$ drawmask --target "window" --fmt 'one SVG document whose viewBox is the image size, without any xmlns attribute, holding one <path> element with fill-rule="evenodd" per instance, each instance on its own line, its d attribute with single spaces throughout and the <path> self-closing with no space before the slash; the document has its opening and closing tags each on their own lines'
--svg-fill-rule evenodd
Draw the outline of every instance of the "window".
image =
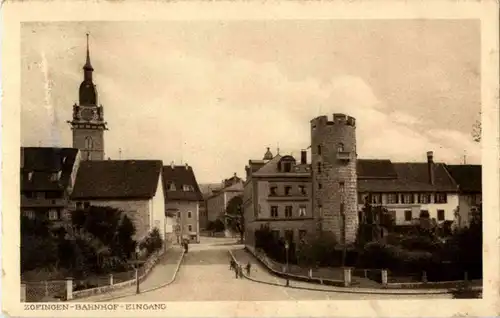
<svg viewBox="0 0 500 318">
<path fill-rule="evenodd" d="M 402 196 L 403 201 L 402 203 L 406 204 L 410 204 L 414 203 L 414 197 L 412 193 L 407 193 L 403 194 L 403 198 Z"/>
<path fill-rule="evenodd" d="M 176 191 L 176 188 L 174 183 L 172 182 L 168 182 L 168 183 L 167 187 L 168 191 Z"/>
<path fill-rule="evenodd" d="M 318 183 L 318 189 L 322 189 L 322 184 L 320 183 Z"/>
<path fill-rule="evenodd" d="M 294 241 L 294 231 L 292 230 L 285 230 L 285 240 L 290 243 Z"/>
<path fill-rule="evenodd" d="M 193 191 L 194 189 L 192 185 L 183 185 L 183 191 Z"/>
<path fill-rule="evenodd" d="M 339 182 L 339 191 L 340 193 L 344 193 L 345 191 L 345 183 L 343 182 Z"/>
<path fill-rule="evenodd" d="M 306 207 L 304 206 L 300 206 L 299 209 L 299 217 L 305 217 L 306 215 Z"/>
<path fill-rule="evenodd" d="M 322 212 L 323 212 L 322 208 L 322 204 L 318 204 L 318 207 L 319 215 L 322 216 Z"/>
<path fill-rule="evenodd" d="M 304 195 L 308 194 L 306 192 L 306 187 L 303 185 L 299 185 L 299 190 L 300 194 Z"/>
<path fill-rule="evenodd" d="M 421 210 L 420 213 L 420 218 L 428 218 L 430 217 L 429 212 L 428 210 Z"/>
<path fill-rule="evenodd" d="M 192 230 L 192 225 L 188 225 L 188 231 L 191 232 Z"/>
<path fill-rule="evenodd" d="M 90 207 L 90 203 L 88 202 L 84 202 L 84 208 L 86 209 Z"/>
<path fill-rule="evenodd" d="M 276 196 L 277 194 L 277 186 L 271 186 L 270 189 L 270 196 Z"/>
<path fill-rule="evenodd" d="M 177 214 L 177 218 L 180 218 L 181 216 L 180 212 L 178 210 Z"/>
<path fill-rule="evenodd" d="M 189 218 L 193 217 L 192 216 L 192 212 L 190 211 L 188 211 L 187 216 Z"/>
<path fill-rule="evenodd" d="M 399 200 L 398 199 L 398 194 L 394 193 L 390 193 L 388 194 L 387 195 L 387 203 L 390 204 L 397 204 Z"/>
<path fill-rule="evenodd" d="M 284 172 L 291 172 L 292 164 L 291 162 L 284 162 Z"/>
<path fill-rule="evenodd" d="M 322 154 L 322 150 L 321 145 L 318 145 L 317 148 L 317 154 L 320 155 Z"/>
<path fill-rule="evenodd" d="M 307 231 L 305 230 L 299 230 L 299 241 L 303 242 L 305 240 L 307 233 Z"/>
<path fill-rule="evenodd" d="M 320 173 L 322 172 L 322 166 L 321 162 L 318 162 L 317 165 L 317 172 Z"/>
<path fill-rule="evenodd" d="M 285 195 L 291 195 L 291 191 L 292 187 L 290 186 L 285 186 Z"/>
<path fill-rule="evenodd" d="M 443 210 L 437 210 L 437 217 L 438 221 L 444 221 L 445 219 L 445 211 Z"/>
<path fill-rule="evenodd" d="M 35 214 L 33 210 L 25 210 L 23 214 L 25 214 L 23 215 L 30 219 L 34 219 L 35 218 Z"/>
<path fill-rule="evenodd" d="M 361 204 L 365 204 L 367 199 L 367 194 L 363 193 L 358 193 L 358 203 Z"/>
<path fill-rule="evenodd" d="M 52 221 L 58 220 L 59 219 L 59 215 L 58 211 L 54 209 L 50 209 L 48 212 L 48 219 Z"/>
<path fill-rule="evenodd" d="M 274 239 L 279 239 L 280 235 L 280 231 L 278 230 L 272 230 L 271 232 Z"/>
<path fill-rule="evenodd" d="M 343 143 L 339 143 L 337 146 L 337 152 L 344 152 L 344 145 Z"/>
<path fill-rule="evenodd" d="M 290 218 L 292 217 L 292 206 L 286 206 L 285 209 L 285 217 Z"/>
<path fill-rule="evenodd" d="M 382 202 L 382 198 L 380 193 L 373 193 L 375 194 L 371 194 L 371 203 L 374 204 L 381 204 Z"/>
<path fill-rule="evenodd" d="M 52 182 L 56 182 L 56 181 L 60 180 L 61 172 L 61 171 L 57 172 L 53 172 L 51 175 L 51 180 Z"/>
<path fill-rule="evenodd" d="M 45 192 L 37 192 L 36 194 L 36 198 L 39 199 L 43 199 L 47 198 L 45 196 Z"/>
<path fill-rule="evenodd" d="M 28 175 L 28 180 L 31 181 L 32 181 L 33 173 L 34 172 L 29 172 Z"/>
<path fill-rule="evenodd" d="M 344 215 L 345 211 L 345 208 L 344 203 L 340 203 L 340 211 L 341 215 Z"/>
<path fill-rule="evenodd" d="M 442 204 L 447 203 L 447 197 L 446 193 L 436 193 L 435 196 L 435 203 L 437 203 Z"/>
<path fill-rule="evenodd" d="M 63 157 L 62 163 L 65 164 L 67 157 Z"/>
<path fill-rule="evenodd" d="M 410 210 L 405 210 L 405 221 L 411 221 L 412 219 L 412 211 Z"/>
<path fill-rule="evenodd" d="M 92 137 L 88 136 L 86 136 L 85 139 L 85 149 L 88 149 L 89 150 L 93 148 L 93 142 Z"/>
<path fill-rule="evenodd" d="M 271 217 L 275 217 L 274 218 L 278 217 L 278 207 L 276 206 L 271 206 Z"/>
<path fill-rule="evenodd" d="M 81 202 L 77 202 L 76 205 L 76 209 L 79 210 L 83 209 L 83 203 Z"/>
<path fill-rule="evenodd" d="M 425 193 L 424 194 L 420 194 L 419 197 L 419 203 L 425 204 L 429 204 L 430 202 L 430 195 Z"/>
</svg>

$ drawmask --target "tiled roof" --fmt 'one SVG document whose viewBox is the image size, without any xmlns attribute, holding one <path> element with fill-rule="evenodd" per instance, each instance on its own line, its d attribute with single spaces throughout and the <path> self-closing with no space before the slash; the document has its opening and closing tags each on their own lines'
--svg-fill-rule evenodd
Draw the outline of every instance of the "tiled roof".
<svg viewBox="0 0 500 318">
<path fill-rule="evenodd" d="M 101 161 L 85 161 L 81 162 L 72 196 L 73 199 L 150 199 L 155 195 L 162 169 L 162 161 L 158 160 L 105 160 Z"/>
<path fill-rule="evenodd" d="M 279 155 L 277 155 L 266 163 L 256 171 L 255 172 L 259 174 L 267 174 L 278 173 L 278 162 L 281 160 L 282 156 L 278 154 Z"/>
<path fill-rule="evenodd" d="M 163 166 L 163 182 L 165 197 L 166 200 L 183 201 L 202 201 L 203 197 L 198 184 L 196 180 L 194 172 L 191 166 L 174 166 L 172 169 L 172 166 Z M 168 191 L 168 183 L 173 182 L 175 186 L 175 191 Z M 184 185 L 193 187 L 193 191 L 183 191 L 183 187 Z"/>
<path fill-rule="evenodd" d="M 358 192 L 402 192 L 406 191 L 410 192 L 420 191 L 424 192 L 429 191 L 455 192 L 458 190 L 457 185 L 446 169 L 443 163 L 434 163 L 434 185 L 429 182 L 428 163 L 392 163 L 393 168 L 398 178 L 386 178 L 392 174 L 391 169 L 387 169 L 387 162 L 379 161 L 380 169 L 386 169 L 387 174 L 377 173 L 381 176 L 378 178 L 358 178 Z M 371 169 L 376 170 L 376 164 L 372 162 Z"/>
<path fill-rule="evenodd" d="M 447 165 L 446 167 L 451 175 L 459 186 L 461 191 L 468 192 L 482 192 L 482 165 Z"/>
<path fill-rule="evenodd" d="M 390 160 L 368 159 L 357 159 L 357 171 L 358 179 L 363 178 L 361 179 L 378 178 L 397 178 L 397 175 L 393 165 Z"/>
<path fill-rule="evenodd" d="M 29 147 L 21 147 L 21 158 L 20 181 L 21 191 L 60 191 L 66 188 L 70 182 L 70 178 L 78 153 L 78 149 L 72 148 Z M 60 171 L 61 173 L 59 181 L 51 181 L 52 174 Z M 28 178 L 31 172 L 31 180 Z"/>
</svg>

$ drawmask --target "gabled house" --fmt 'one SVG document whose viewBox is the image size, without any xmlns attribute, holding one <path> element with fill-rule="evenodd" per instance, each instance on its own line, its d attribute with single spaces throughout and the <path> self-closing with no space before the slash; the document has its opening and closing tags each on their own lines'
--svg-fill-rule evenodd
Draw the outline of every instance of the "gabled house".
<svg viewBox="0 0 500 318">
<path fill-rule="evenodd" d="M 80 163 L 80 153 L 78 149 L 70 148 L 28 147 L 21 147 L 20 177 L 21 203 L 21 211 L 22 215 L 32 218 L 45 218 L 56 224 L 70 220 L 68 212 L 69 198 L 72 193 L 77 171 Z"/>
<path fill-rule="evenodd" d="M 179 242 L 183 239 L 187 239 L 193 242 L 199 243 L 200 235 L 200 228 L 199 224 L 200 214 L 200 204 L 204 201 L 192 167 L 187 165 L 177 166 L 172 164 L 169 166 L 164 166 L 162 182 L 165 195 L 165 215 L 170 218 L 174 218 L 175 222 L 174 229 L 177 242 Z"/>
<path fill-rule="evenodd" d="M 105 160 L 101 161 L 83 161 L 80 165 L 73 193 L 71 197 L 77 209 L 91 205 L 112 207 L 122 210 L 132 221 L 136 228 L 135 240 L 140 241 L 154 228 L 158 228 L 161 236 L 165 239 L 167 232 L 166 222 L 164 213 L 165 209 L 163 190 L 161 182 L 162 170 L 162 161 L 158 160 Z"/>
<path fill-rule="evenodd" d="M 206 198 L 207 213 L 209 222 L 212 222 L 224 216 L 227 206 L 230 200 L 235 197 L 243 194 L 244 183 L 243 179 L 239 178 L 235 172 L 233 177 L 223 180 L 219 189 L 212 191 L 211 195 Z"/>
<path fill-rule="evenodd" d="M 458 186 L 447 170 L 445 164 L 434 162 L 432 152 L 428 152 L 428 162 L 392 162 L 388 160 L 357 159 L 358 189 L 358 205 L 361 212 L 366 199 L 373 205 L 381 205 L 385 207 L 392 213 L 397 225 L 409 225 L 414 220 L 422 217 L 436 220 L 438 224 L 444 221 L 456 221 L 456 214 L 459 203 Z"/>
<path fill-rule="evenodd" d="M 458 214 L 459 218 L 458 222 L 460 227 L 464 227 L 469 225 L 472 217 L 479 211 L 482 203 L 482 165 L 467 165 L 446 165 L 447 169 L 458 185 L 459 189 L 459 209 Z"/>
<path fill-rule="evenodd" d="M 290 242 L 299 242 L 309 233 L 313 233 L 318 229 L 311 203 L 312 199 L 311 168 L 307 161 L 307 154 L 304 149 L 301 153 L 300 162 L 290 155 L 273 155 L 268 148 L 262 160 L 250 160 L 246 168 L 246 175 L 247 179 L 244 185 L 243 198 L 243 210 L 245 221 L 245 241 L 252 245 L 255 240 L 255 233 L 260 227 L 268 225 L 276 237 L 284 237 Z"/>
</svg>

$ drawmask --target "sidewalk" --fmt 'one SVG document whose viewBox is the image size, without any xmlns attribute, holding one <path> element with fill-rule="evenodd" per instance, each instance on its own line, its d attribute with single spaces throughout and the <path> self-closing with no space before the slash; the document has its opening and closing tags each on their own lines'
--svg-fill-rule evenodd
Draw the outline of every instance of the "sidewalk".
<svg viewBox="0 0 500 318">
<path fill-rule="evenodd" d="M 420 295 L 429 294 L 448 294 L 452 291 L 448 289 L 393 289 L 371 288 L 349 287 L 339 287 L 324 285 L 320 285 L 306 282 L 298 281 L 290 279 L 288 287 L 293 288 L 329 292 L 368 294 Z M 244 267 L 249 261 L 252 265 L 251 272 L 249 276 L 246 275 L 246 271 L 244 271 L 244 276 L 249 279 L 261 283 L 280 286 L 286 286 L 286 279 L 272 275 L 263 264 L 247 251 L 243 249 L 232 249 L 230 252 L 238 263 Z"/>
<path fill-rule="evenodd" d="M 147 276 L 140 284 L 140 292 L 143 293 L 163 287 L 173 281 L 177 273 L 178 268 L 180 264 L 179 263 L 183 254 L 183 249 L 178 246 L 174 246 L 166 252 Z M 136 294 L 136 285 L 132 286 L 88 297 L 71 300 L 73 302 L 92 302 L 107 301 Z"/>
</svg>

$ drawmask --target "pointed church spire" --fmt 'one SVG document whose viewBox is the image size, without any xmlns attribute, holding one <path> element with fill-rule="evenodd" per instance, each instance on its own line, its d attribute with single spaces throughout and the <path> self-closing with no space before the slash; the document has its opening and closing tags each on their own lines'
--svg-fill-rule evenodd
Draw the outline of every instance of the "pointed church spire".
<svg viewBox="0 0 500 318">
<path fill-rule="evenodd" d="M 87 40 L 87 49 L 86 62 L 83 68 L 86 71 L 92 71 L 94 70 L 92 66 L 90 61 L 89 44 L 89 33 L 86 34 Z"/>
</svg>

